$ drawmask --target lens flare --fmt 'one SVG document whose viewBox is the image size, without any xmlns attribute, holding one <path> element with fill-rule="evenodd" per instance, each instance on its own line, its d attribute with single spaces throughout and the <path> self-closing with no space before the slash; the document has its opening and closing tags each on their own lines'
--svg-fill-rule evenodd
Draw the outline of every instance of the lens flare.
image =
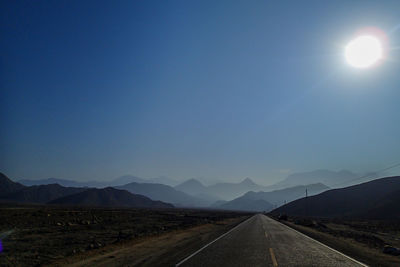
<svg viewBox="0 0 400 267">
<path fill-rule="evenodd" d="M 345 51 L 345 56 L 348 63 L 352 66 L 358 68 L 367 68 L 372 66 L 380 60 L 382 59 L 383 55 L 383 48 L 381 43 L 378 38 L 370 35 L 363 35 L 358 37 L 353 40 L 346 46 Z"/>
</svg>

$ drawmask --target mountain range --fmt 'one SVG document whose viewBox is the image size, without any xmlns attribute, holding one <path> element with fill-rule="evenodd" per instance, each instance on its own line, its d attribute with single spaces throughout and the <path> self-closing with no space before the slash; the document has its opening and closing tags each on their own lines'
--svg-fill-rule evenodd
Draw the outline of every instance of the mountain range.
<svg viewBox="0 0 400 267">
<path fill-rule="evenodd" d="M 344 187 L 371 180 L 376 178 L 379 176 L 375 173 L 369 173 L 360 177 L 360 175 L 351 172 L 346 170 L 337 171 L 325 170 L 316 170 L 309 172 L 293 173 L 283 180 L 279 182 L 272 185 L 268 186 L 266 191 L 281 189 L 295 186 L 300 185 L 305 185 L 312 184 L 321 183 L 331 188 L 335 188 Z"/>
<path fill-rule="evenodd" d="M 298 198 L 304 193 L 304 186 L 312 184 L 323 184 L 321 188 L 314 192 L 309 188 L 309 195 L 326 190 L 326 186 L 333 188 L 341 187 L 359 182 L 360 178 L 357 174 L 347 171 L 316 170 L 316 171 L 292 174 L 282 181 L 268 186 L 260 185 L 247 178 L 237 183 L 218 183 L 206 186 L 196 179 L 189 179 L 174 187 L 161 183 L 175 183 L 171 178 L 161 177 L 149 180 L 130 175 L 122 176 L 110 181 L 104 182 L 95 181 L 83 182 L 52 178 L 40 180 L 20 180 L 23 184 L 32 186 L 26 188 L 20 183 L 6 183 L 0 189 L 0 196 L 3 188 L 14 188 L 14 195 L 10 194 L 7 198 L 27 202 L 42 202 L 44 198 L 49 201 L 72 194 L 81 192 L 85 188 L 99 188 L 112 187 L 129 191 L 130 193 L 143 195 L 153 200 L 166 202 L 181 207 L 203 207 L 254 210 L 269 210 L 268 205 L 277 206 L 282 205 L 285 201 L 289 202 Z M 375 174 L 360 179 L 371 179 Z M 276 192 L 270 192 L 285 189 L 288 191 Z M 265 200 L 263 202 L 257 200 Z"/>
<path fill-rule="evenodd" d="M 94 181 L 96 180 L 90 181 L 80 182 L 72 180 L 63 179 L 55 178 L 51 178 L 35 180 L 23 179 L 17 181 L 20 183 L 27 186 L 40 185 L 54 184 L 56 183 L 63 186 L 72 187 L 90 187 L 99 188 L 119 186 L 134 182 L 139 183 L 159 183 L 174 186 L 178 184 L 178 182 L 170 178 L 166 177 L 159 177 L 151 179 L 144 179 L 136 176 L 128 175 L 124 175 L 109 181 Z"/>
<path fill-rule="evenodd" d="M 302 198 L 275 209 L 272 213 L 277 214 L 284 213 L 288 215 L 297 216 L 334 217 L 368 218 L 373 219 L 400 219 L 400 176 L 382 178 L 356 185 L 338 189 L 329 190 L 317 195 L 306 198 Z"/>
<path fill-rule="evenodd" d="M 256 192 L 250 191 L 242 196 L 230 201 L 221 204 L 213 207 L 221 209 L 234 210 L 259 211 L 270 211 L 275 207 L 281 205 L 285 202 L 289 202 L 305 196 L 306 191 L 307 189 L 308 195 L 314 195 L 325 191 L 330 188 L 320 183 L 303 186 L 297 186 L 280 190 L 277 190 L 269 192 L 262 192 L 264 191 Z"/>
<path fill-rule="evenodd" d="M 249 191 L 262 191 L 265 187 L 257 184 L 253 182 L 250 178 L 245 178 L 242 182 L 236 183 L 218 183 L 209 186 L 205 186 L 200 182 L 195 179 L 191 179 L 182 183 L 174 188 L 188 194 L 199 196 L 201 195 L 205 198 L 212 199 L 227 200 L 231 200 L 235 198 L 240 196 Z"/>
<path fill-rule="evenodd" d="M 211 202 L 185 193 L 177 190 L 172 187 L 165 185 L 161 184 L 141 183 L 130 183 L 125 185 L 116 187 L 115 188 L 119 189 L 123 189 L 128 191 L 134 194 L 139 194 L 144 195 L 154 200 L 158 200 L 174 204 L 174 205 L 182 207 L 202 207 L 207 206 L 211 204 Z"/>
<path fill-rule="evenodd" d="M 155 208 L 171 208 L 173 205 L 159 201 L 154 201 L 147 197 L 130 193 L 128 191 L 111 188 L 107 188 L 99 189 L 83 187 L 65 187 L 58 184 L 49 184 L 43 185 L 25 186 L 12 181 L 5 175 L 0 172 L 0 200 L 4 202 L 31 203 L 43 204 L 82 205 L 96 206 L 119 207 L 132 207 Z"/>
<path fill-rule="evenodd" d="M 55 178 L 51 178 L 39 180 L 20 180 L 19 182 L 24 185 L 30 186 L 34 185 L 57 184 L 68 187 L 93 187 L 98 188 L 122 186 L 129 183 L 162 184 L 172 186 L 177 190 L 200 199 L 204 199 L 210 202 L 221 200 L 232 200 L 250 191 L 262 191 L 266 192 L 295 186 L 321 183 L 332 188 L 344 187 L 377 178 L 376 174 L 372 173 L 360 179 L 360 176 L 347 170 L 338 171 L 322 170 L 317 170 L 309 172 L 295 173 L 288 176 L 283 180 L 277 183 L 267 186 L 260 185 L 247 178 L 238 183 L 232 183 L 224 182 L 206 186 L 196 179 L 190 179 L 179 184 L 177 181 L 167 177 L 161 177 L 150 179 L 145 179 L 131 175 L 125 175 L 109 181 L 93 181 L 81 182 Z"/>
</svg>

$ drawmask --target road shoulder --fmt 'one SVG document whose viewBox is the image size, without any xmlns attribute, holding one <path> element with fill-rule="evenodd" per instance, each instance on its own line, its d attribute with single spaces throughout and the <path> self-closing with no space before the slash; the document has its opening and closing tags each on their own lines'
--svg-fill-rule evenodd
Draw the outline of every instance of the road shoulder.
<svg viewBox="0 0 400 267">
<path fill-rule="evenodd" d="M 400 259 L 392 256 L 384 254 L 380 251 L 368 247 L 363 244 L 348 238 L 345 238 L 324 233 L 309 227 L 304 226 L 295 224 L 291 222 L 285 221 L 279 221 L 289 227 L 318 241 L 346 255 L 370 266 L 400 266 Z"/>
</svg>

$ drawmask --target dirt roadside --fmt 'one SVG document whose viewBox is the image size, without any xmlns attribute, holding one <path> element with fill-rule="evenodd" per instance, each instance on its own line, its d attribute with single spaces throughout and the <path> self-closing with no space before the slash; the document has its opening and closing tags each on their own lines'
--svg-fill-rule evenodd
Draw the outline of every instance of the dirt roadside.
<svg viewBox="0 0 400 267">
<path fill-rule="evenodd" d="M 213 224 L 206 224 L 194 227 L 184 230 L 178 230 L 166 233 L 162 235 L 134 240 L 123 244 L 113 245 L 79 254 L 51 263 L 51 266 L 94 266 L 98 267 L 103 266 L 173 266 L 178 262 L 184 258 L 249 217 L 247 216 L 237 218 L 229 219 Z"/>
</svg>

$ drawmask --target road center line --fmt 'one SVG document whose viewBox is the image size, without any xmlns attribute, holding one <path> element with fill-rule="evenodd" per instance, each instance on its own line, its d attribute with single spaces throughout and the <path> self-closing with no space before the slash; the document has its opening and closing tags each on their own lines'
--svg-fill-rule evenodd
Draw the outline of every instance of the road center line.
<svg viewBox="0 0 400 267">
<path fill-rule="evenodd" d="M 265 233 L 265 237 L 268 238 L 268 235 L 266 231 Z"/>
<path fill-rule="evenodd" d="M 269 248 L 269 250 L 273 264 L 274 267 L 277 267 L 278 265 L 277 261 L 276 259 L 272 248 Z"/>
</svg>

